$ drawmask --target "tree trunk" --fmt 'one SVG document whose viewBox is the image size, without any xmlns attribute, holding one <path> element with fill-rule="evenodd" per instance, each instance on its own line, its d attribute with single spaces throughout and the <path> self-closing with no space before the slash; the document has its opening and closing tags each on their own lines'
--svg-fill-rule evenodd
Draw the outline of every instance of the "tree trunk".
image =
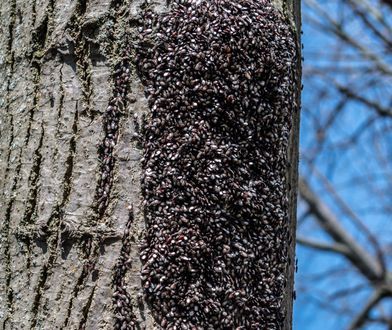
<svg viewBox="0 0 392 330">
<path fill-rule="evenodd" d="M 143 237 L 145 222 L 141 207 L 141 189 L 140 185 L 142 148 L 136 136 L 142 115 L 149 111 L 141 83 L 134 70 L 133 49 L 142 2 L 89 0 L 12 0 L 1 2 L 0 67 L 1 72 L 0 157 L 0 234 L 0 329 L 110 329 L 117 325 L 119 309 L 130 313 L 125 328 L 159 329 L 144 300 L 140 277 L 141 262 L 139 256 L 139 247 Z M 298 133 L 299 112 L 295 111 L 289 150 L 290 165 L 287 171 L 289 184 L 290 220 L 289 262 L 287 270 L 286 308 L 285 329 L 291 329 L 297 173 Z M 299 31 L 299 1 L 287 1 L 279 6 Z M 130 82 L 121 80 L 119 67 L 129 68 Z M 299 102 L 300 67 L 298 63 L 297 80 L 297 99 Z M 167 3 L 161 0 L 155 7 L 163 11 Z M 111 104 L 117 104 L 119 111 L 107 112 Z M 119 90 L 125 98 L 118 99 Z"/>
</svg>

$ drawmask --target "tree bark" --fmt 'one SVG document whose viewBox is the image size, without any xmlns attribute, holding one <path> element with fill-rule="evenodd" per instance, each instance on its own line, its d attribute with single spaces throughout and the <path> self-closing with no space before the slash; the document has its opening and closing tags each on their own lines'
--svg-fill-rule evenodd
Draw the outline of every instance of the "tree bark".
<svg viewBox="0 0 392 330">
<path fill-rule="evenodd" d="M 112 329 L 115 323 L 113 297 L 116 281 L 126 287 L 128 296 L 121 301 L 131 304 L 137 324 L 146 329 L 158 328 L 143 301 L 139 273 L 141 267 L 138 252 L 145 225 L 140 203 L 141 148 L 134 135 L 141 118 L 148 110 L 142 87 L 133 67 L 132 61 L 134 37 L 137 33 L 137 18 L 141 8 L 142 1 L 62 0 L 12 0 L 1 2 L 0 65 L 1 96 L 0 131 L 0 234 L 0 329 Z M 297 179 L 299 110 L 294 115 L 289 152 L 290 164 L 288 171 L 291 232 L 289 265 L 287 271 L 288 280 L 285 330 L 291 328 Z M 106 112 L 109 103 L 115 101 L 117 65 L 126 63 L 130 71 L 130 82 L 123 86 L 127 93 L 121 112 L 114 118 L 108 118 Z M 296 31 L 300 30 L 299 1 L 286 1 L 277 4 L 290 19 Z M 300 86 L 300 63 L 299 59 L 297 77 L 298 105 Z M 162 1 L 156 4 L 156 10 L 166 10 L 166 2 Z M 109 159 L 105 159 L 101 150 L 107 148 L 110 152 Z M 118 270 L 125 261 L 127 266 L 126 272 Z M 111 139 L 109 134 L 116 134 L 117 139 Z M 124 235 L 128 230 L 131 236 Z"/>
</svg>

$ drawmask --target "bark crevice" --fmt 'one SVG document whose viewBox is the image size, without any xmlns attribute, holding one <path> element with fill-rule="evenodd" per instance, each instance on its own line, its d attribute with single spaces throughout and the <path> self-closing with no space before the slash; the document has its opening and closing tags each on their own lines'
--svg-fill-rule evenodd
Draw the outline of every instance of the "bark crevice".
<svg viewBox="0 0 392 330">
<path fill-rule="evenodd" d="M 82 314 L 83 316 L 79 324 L 78 329 L 80 330 L 84 330 L 86 327 L 86 323 L 88 319 L 88 315 L 90 310 L 94 295 L 96 287 L 96 285 L 95 284 L 88 299 L 85 306 L 83 307 Z"/>
<path fill-rule="evenodd" d="M 34 153 L 33 159 L 33 163 L 28 180 L 28 184 L 30 188 L 29 194 L 27 199 L 26 208 L 24 215 L 21 222 L 21 227 L 28 225 L 32 223 L 32 218 L 36 208 L 37 202 L 37 198 L 39 187 L 39 183 L 40 173 L 42 161 L 42 150 L 44 135 L 44 128 L 41 124 L 41 134 L 40 138 L 39 143 Z"/>
<path fill-rule="evenodd" d="M 91 79 L 92 61 L 91 63 L 90 45 L 83 32 L 83 23 L 87 8 L 88 2 L 87 0 L 79 0 L 76 5 L 74 13 L 67 27 L 70 33 L 74 47 L 73 52 L 75 57 L 76 71 L 78 77 L 81 83 L 81 90 L 84 102 L 84 106 L 81 114 L 85 114 L 93 119 L 95 115 L 91 104 L 91 100 L 93 93 L 93 88 Z"/>
<path fill-rule="evenodd" d="M 96 264 L 90 260 L 91 253 L 94 249 L 93 244 L 93 239 L 90 237 L 82 237 L 81 244 L 81 249 L 84 253 L 84 257 L 85 261 L 81 272 L 74 287 L 70 301 L 67 310 L 67 316 L 61 329 L 67 329 L 69 322 L 70 317 L 73 309 L 73 304 L 79 293 L 82 288 L 84 282 L 87 277 L 94 268 Z M 92 295 L 94 292 L 95 288 L 92 289 Z M 83 317 L 82 319 L 81 321 L 83 321 Z"/>
<path fill-rule="evenodd" d="M 45 236 L 47 235 L 46 239 L 43 243 L 49 254 L 48 259 L 41 270 L 38 283 L 35 292 L 34 301 L 32 309 L 32 316 L 31 327 L 33 328 L 36 326 L 42 292 L 43 288 L 49 277 L 50 273 L 49 273 L 57 257 L 58 244 L 61 234 L 62 225 L 61 222 L 63 217 L 64 207 L 69 197 L 71 189 L 73 168 L 74 164 L 74 157 L 76 149 L 76 139 L 78 128 L 78 108 L 76 104 L 73 126 L 72 129 L 73 135 L 70 141 L 68 156 L 66 162 L 66 170 L 64 175 L 63 184 L 64 184 L 63 191 L 62 200 L 55 208 L 45 227 L 41 229 Z"/>
</svg>

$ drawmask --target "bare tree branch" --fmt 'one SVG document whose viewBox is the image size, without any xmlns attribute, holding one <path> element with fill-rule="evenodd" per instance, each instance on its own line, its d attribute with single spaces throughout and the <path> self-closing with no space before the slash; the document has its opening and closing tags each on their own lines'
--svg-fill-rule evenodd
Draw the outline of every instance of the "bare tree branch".
<svg viewBox="0 0 392 330">
<path fill-rule="evenodd" d="M 354 266 L 367 278 L 372 282 L 380 282 L 383 278 L 383 271 L 381 266 L 374 257 L 373 257 L 357 243 L 353 237 L 343 228 L 336 217 L 332 212 L 319 198 L 312 190 L 304 178 L 299 179 L 299 191 L 302 197 L 307 203 L 316 220 L 322 225 L 328 234 L 337 242 L 345 246 L 350 252 L 350 254 L 346 256 Z"/>
<path fill-rule="evenodd" d="M 355 39 L 349 34 L 345 32 L 342 25 L 335 20 L 328 14 L 328 10 L 313 0 L 308 0 L 308 4 L 322 17 L 327 21 L 327 24 L 322 24 L 313 20 L 313 24 L 317 25 L 325 31 L 332 33 L 344 42 L 360 52 L 362 56 L 372 62 L 379 72 L 384 74 L 388 76 L 392 76 L 392 68 L 384 60 L 370 49 Z"/>
<path fill-rule="evenodd" d="M 390 109 L 382 107 L 379 103 L 375 102 L 364 97 L 355 92 L 351 89 L 341 85 L 335 83 L 336 87 L 342 94 L 367 106 L 374 109 L 380 116 L 384 117 L 388 117 L 392 118 L 392 112 Z"/>
<path fill-rule="evenodd" d="M 350 287 L 346 287 L 340 290 L 338 290 L 328 295 L 328 299 L 331 300 L 335 300 L 347 297 L 348 296 L 355 294 L 362 290 L 367 289 L 368 289 L 368 283 L 366 283 L 362 282 L 362 283 Z"/>
<path fill-rule="evenodd" d="M 363 22 L 368 29 L 374 33 L 377 37 L 381 39 L 387 48 L 392 49 L 392 39 L 389 38 L 392 36 L 388 36 L 383 33 L 379 28 L 379 27 L 372 23 L 366 10 L 360 6 L 358 6 L 358 1 L 356 0 L 348 0 L 348 2 L 350 6 L 353 11 Z M 379 22 L 379 20 L 376 21 Z"/>
<path fill-rule="evenodd" d="M 355 318 L 348 328 L 348 330 L 356 330 L 358 329 L 367 322 L 368 316 L 370 312 L 380 301 L 384 296 L 384 291 L 379 289 L 380 290 L 375 290 L 370 298 L 366 304 Z"/>
<path fill-rule="evenodd" d="M 349 217 L 357 228 L 364 233 L 368 240 L 373 246 L 376 252 L 378 261 L 382 268 L 383 274 L 387 273 L 386 272 L 386 265 L 384 256 L 381 248 L 379 243 L 377 239 L 369 229 L 363 222 L 359 217 L 346 203 L 340 196 L 335 189 L 328 179 L 317 170 L 317 168 L 313 168 L 313 170 L 316 174 L 321 180 L 324 186 L 329 192 L 339 208 Z"/>
<path fill-rule="evenodd" d="M 322 242 L 317 241 L 301 237 L 298 237 L 296 242 L 304 246 L 324 251 L 328 252 L 332 252 L 345 255 L 347 256 L 350 255 L 351 251 L 347 249 L 345 245 L 337 243 L 333 244 L 329 244 Z"/>
</svg>

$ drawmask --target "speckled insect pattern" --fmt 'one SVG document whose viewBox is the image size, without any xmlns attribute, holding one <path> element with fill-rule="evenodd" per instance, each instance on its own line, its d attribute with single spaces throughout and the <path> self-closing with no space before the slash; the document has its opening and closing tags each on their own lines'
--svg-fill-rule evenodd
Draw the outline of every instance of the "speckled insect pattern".
<svg viewBox="0 0 392 330">
<path fill-rule="evenodd" d="M 238 0 L 178 1 L 172 3 L 169 12 L 158 14 L 148 10 L 144 12 L 136 60 L 139 74 L 144 85 L 150 111 L 143 135 L 142 188 L 146 226 L 145 242 L 141 248 L 142 283 L 147 301 L 158 324 L 164 329 L 281 329 L 285 313 L 283 303 L 286 281 L 285 274 L 288 258 L 288 204 L 285 174 L 288 165 L 287 152 L 292 116 L 295 106 L 295 85 L 293 79 L 296 61 L 295 40 L 288 23 L 269 1 Z"/>
</svg>

